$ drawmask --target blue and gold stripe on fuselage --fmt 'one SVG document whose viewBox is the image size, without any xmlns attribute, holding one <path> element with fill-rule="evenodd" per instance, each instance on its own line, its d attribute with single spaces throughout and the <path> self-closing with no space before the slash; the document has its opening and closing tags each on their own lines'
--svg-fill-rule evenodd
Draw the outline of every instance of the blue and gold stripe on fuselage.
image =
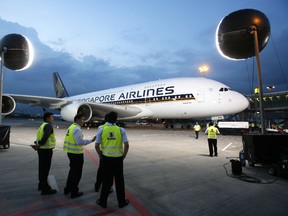
<svg viewBox="0 0 288 216">
<path fill-rule="evenodd" d="M 140 104 L 151 103 L 175 101 L 186 100 L 195 100 L 195 97 L 192 95 L 194 94 L 178 94 L 180 95 L 166 96 L 160 96 L 144 98 L 139 98 L 124 100 L 112 101 L 108 102 L 104 102 L 104 103 L 121 105 L 122 104 Z"/>
</svg>

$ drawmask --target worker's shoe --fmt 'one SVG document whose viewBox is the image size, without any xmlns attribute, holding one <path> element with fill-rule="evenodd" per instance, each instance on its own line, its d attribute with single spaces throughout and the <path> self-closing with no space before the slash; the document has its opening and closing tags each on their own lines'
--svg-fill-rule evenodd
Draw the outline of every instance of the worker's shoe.
<svg viewBox="0 0 288 216">
<path fill-rule="evenodd" d="M 71 198 L 76 198 L 81 196 L 85 193 L 81 192 L 76 192 L 78 193 L 71 193 Z"/>
<path fill-rule="evenodd" d="M 128 199 L 126 199 L 125 202 L 118 205 L 120 209 L 121 208 L 122 208 L 128 205 L 130 204 L 128 203 L 130 203 Z"/>
<path fill-rule="evenodd" d="M 41 192 L 41 195 L 49 195 L 57 193 L 57 190 L 53 189 L 47 189 L 49 190 L 45 190 Z"/>
<path fill-rule="evenodd" d="M 66 188 L 64 188 L 64 194 L 67 195 L 72 192 L 70 191 L 72 190 L 70 190 Z"/>
<path fill-rule="evenodd" d="M 100 202 L 100 200 L 99 198 L 96 202 L 97 204 L 103 208 L 106 208 L 107 206 L 107 205 Z"/>
</svg>

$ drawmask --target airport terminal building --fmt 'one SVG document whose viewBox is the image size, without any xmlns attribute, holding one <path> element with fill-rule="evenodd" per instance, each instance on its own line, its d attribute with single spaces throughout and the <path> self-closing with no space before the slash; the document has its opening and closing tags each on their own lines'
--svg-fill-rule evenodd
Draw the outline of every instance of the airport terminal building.
<svg viewBox="0 0 288 216">
<path fill-rule="evenodd" d="M 271 128 L 271 127 L 276 125 L 276 126 L 284 128 L 288 128 L 288 91 L 281 91 L 283 92 L 264 93 L 263 96 L 263 105 L 265 113 L 266 125 Z M 249 101 L 249 107 L 241 114 L 241 118 L 242 118 L 249 121 L 250 122 L 254 122 L 257 126 L 260 122 L 260 118 L 259 113 L 260 108 L 259 95 L 257 94 L 252 94 L 254 95 L 250 95 L 246 96 Z"/>
</svg>

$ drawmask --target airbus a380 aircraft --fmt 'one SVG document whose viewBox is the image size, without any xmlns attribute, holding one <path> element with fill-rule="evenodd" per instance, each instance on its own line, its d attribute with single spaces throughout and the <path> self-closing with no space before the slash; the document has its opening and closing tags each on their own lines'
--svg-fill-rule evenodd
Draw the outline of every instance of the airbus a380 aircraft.
<svg viewBox="0 0 288 216">
<path fill-rule="evenodd" d="M 57 98 L 50 97 L 8 94 L 3 95 L 3 114 L 9 114 L 14 111 L 17 102 L 28 104 L 32 106 L 38 106 L 50 109 L 60 109 L 62 119 L 72 122 L 76 113 L 83 113 L 86 121 L 92 120 L 103 120 L 106 113 L 113 111 L 117 112 L 119 120 L 159 119 L 180 119 L 189 118 L 210 117 L 238 113 L 242 111 L 248 107 L 248 100 L 241 94 L 232 90 L 227 86 L 217 81 L 205 78 L 174 78 L 148 82 L 88 93 L 69 97 L 58 73 L 53 73 L 54 88 Z"/>
</svg>

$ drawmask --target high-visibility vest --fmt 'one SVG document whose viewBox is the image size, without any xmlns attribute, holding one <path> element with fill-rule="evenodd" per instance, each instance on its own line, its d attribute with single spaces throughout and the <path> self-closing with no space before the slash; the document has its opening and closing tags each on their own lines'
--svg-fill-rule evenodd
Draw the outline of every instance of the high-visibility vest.
<svg viewBox="0 0 288 216">
<path fill-rule="evenodd" d="M 217 128 L 213 126 L 210 126 L 208 129 L 208 137 L 207 135 L 208 139 L 217 139 Z"/>
<path fill-rule="evenodd" d="M 55 148 L 56 142 L 56 138 L 54 132 L 48 137 L 48 138 L 45 144 L 44 145 L 40 145 L 40 149 L 51 149 Z M 36 142 L 38 143 L 42 138 L 44 135 L 44 127 L 49 123 L 45 122 L 39 127 L 37 134 Z"/>
<path fill-rule="evenodd" d="M 105 124 L 101 125 L 97 128 L 100 128 L 98 129 L 103 128 L 107 126 L 106 122 Z M 101 142 L 99 146 L 100 150 L 101 152 L 102 150 L 102 146 Z"/>
<path fill-rule="evenodd" d="M 200 125 L 195 125 L 194 128 L 195 131 L 200 131 L 201 128 Z"/>
<path fill-rule="evenodd" d="M 102 154 L 108 157 L 119 157 L 123 156 L 123 151 L 122 136 L 120 128 L 117 126 L 110 126 L 106 125 L 103 129 L 101 138 L 102 140 L 101 146 L 102 150 Z"/>
<path fill-rule="evenodd" d="M 83 147 L 79 145 L 78 146 L 74 137 L 74 132 L 75 128 L 81 128 L 77 125 L 75 124 L 72 124 L 67 130 L 64 141 L 64 145 L 63 150 L 66 152 L 76 154 L 83 154 Z"/>
</svg>

